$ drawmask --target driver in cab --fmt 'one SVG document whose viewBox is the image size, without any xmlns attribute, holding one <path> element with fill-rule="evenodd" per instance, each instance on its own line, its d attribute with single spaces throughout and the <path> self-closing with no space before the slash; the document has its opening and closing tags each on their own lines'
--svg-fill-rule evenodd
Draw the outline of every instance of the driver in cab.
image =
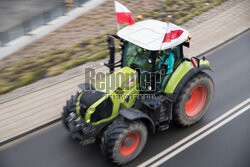
<svg viewBox="0 0 250 167">
<path fill-rule="evenodd" d="M 167 66 L 167 71 L 166 73 L 167 75 L 173 72 L 173 68 L 175 60 L 174 55 L 172 52 L 172 49 L 166 49 L 168 50 L 163 50 L 162 53 L 157 61 L 159 69 L 161 69 L 161 65 L 164 64 L 168 65 Z"/>
</svg>

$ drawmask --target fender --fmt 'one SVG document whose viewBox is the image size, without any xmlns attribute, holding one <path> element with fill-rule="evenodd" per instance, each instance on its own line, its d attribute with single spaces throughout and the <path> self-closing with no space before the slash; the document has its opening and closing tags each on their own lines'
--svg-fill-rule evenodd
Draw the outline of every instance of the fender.
<svg viewBox="0 0 250 167">
<path fill-rule="evenodd" d="M 138 120 L 138 119 L 142 120 L 150 130 L 150 132 L 155 133 L 155 126 L 153 120 L 147 115 L 141 111 L 133 108 L 125 108 L 127 109 L 123 109 L 119 111 L 119 114 L 123 117 L 127 119 L 132 121 L 133 120 Z"/>
<path fill-rule="evenodd" d="M 173 101 L 171 102 L 175 102 L 182 88 L 190 78 L 191 78 L 199 72 L 204 70 L 208 70 L 213 71 L 209 65 L 210 65 L 209 61 L 202 59 L 201 61 L 200 59 L 200 64 L 199 68 L 194 68 L 189 61 L 185 61 L 179 66 L 171 77 L 165 89 L 164 93 L 166 93 L 167 97 L 171 99 Z"/>
</svg>

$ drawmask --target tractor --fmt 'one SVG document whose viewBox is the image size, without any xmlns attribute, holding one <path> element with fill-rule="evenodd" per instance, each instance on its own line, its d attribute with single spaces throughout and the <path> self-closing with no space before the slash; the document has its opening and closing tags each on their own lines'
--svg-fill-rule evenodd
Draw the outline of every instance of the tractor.
<svg viewBox="0 0 250 167">
<path fill-rule="evenodd" d="M 62 118 L 63 123 L 69 132 L 72 138 L 79 140 L 81 145 L 85 145 L 99 141 L 100 143 L 101 152 L 109 159 L 116 164 L 120 165 L 125 164 L 136 158 L 142 151 L 146 144 L 149 133 L 163 132 L 168 129 L 172 121 L 177 124 L 186 127 L 193 125 L 201 119 L 207 111 L 213 98 L 214 92 L 214 84 L 212 79 L 204 70 L 212 70 L 209 61 L 204 57 L 199 59 L 195 57 L 189 58 L 185 57 L 183 51 L 183 47 L 189 47 L 191 36 L 188 31 L 174 24 L 155 20 L 144 20 L 123 28 L 115 34 L 108 34 L 107 39 L 110 56 L 109 61 L 105 64 L 109 69 L 109 74 L 93 83 L 84 83 L 79 85 L 81 91 L 77 93 L 69 99 L 63 109 Z M 119 47 L 115 46 L 115 41 L 119 41 Z M 168 39 L 165 39 L 168 27 Z M 179 35 L 174 33 L 180 29 Z M 120 55 L 116 51 L 117 47 L 120 51 Z"/>
</svg>

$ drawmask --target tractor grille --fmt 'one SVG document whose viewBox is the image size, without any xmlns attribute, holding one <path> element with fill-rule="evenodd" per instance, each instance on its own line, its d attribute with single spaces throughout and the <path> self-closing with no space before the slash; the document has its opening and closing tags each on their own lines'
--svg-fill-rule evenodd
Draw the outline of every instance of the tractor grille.
<svg viewBox="0 0 250 167">
<path fill-rule="evenodd" d="M 96 122 L 103 119 L 108 118 L 111 116 L 112 112 L 113 105 L 112 101 L 110 97 L 109 97 L 103 101 L 100 105 L 98 105 L 95 111 L 91 116 L 91 122 Z"/>
<path fill-rule="evenodd" d="M 95 91 L 85 91 L 81 97 L 80 102 L 80 113 L 82 118 L 85 118 L 85 114 L 87 109 L 93 104 L 100 99 L 105 96 L 105 93 L 97 91 L 93 90 Z"/>
</svg>

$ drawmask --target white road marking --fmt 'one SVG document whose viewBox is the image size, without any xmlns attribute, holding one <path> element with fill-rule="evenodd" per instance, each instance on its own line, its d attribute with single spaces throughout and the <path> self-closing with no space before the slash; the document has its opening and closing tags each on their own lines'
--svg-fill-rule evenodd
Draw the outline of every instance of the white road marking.
<svg viewBox="0 0 250 167">
<path fill-rule="evenodd" d="M 160 158 L 167 154 L 175 149 L 188 141 L 194 137 L 198 135 L 204 131 L 208 129 L 214 125 L 228 116 L 243 106 L 249 103 L 250 102 L 250 98 L 247 99 L 239 104 L 222 115 L 211 122 L 193 133 L 181 140 L 175 144 L 169 147 L 156 155 L 138 166 L 139 167 L 143 167 L 147 166 L 155 161 Z"/>
<path fill-rule="evenodd" d="M 250 105 L 249 105 L 238 111 L 229 117 L 213 127 L 207 131 L 201 134 L 192 140 L 182 146 L 174 151 L 167 155 L 150 166 L 151 167 L 156 167 L 160 165 L 173 157 L 187 148 L 199 141 L 216 130 L 232 120 L 240 115 L 250 109 Z"/>
</svg>

